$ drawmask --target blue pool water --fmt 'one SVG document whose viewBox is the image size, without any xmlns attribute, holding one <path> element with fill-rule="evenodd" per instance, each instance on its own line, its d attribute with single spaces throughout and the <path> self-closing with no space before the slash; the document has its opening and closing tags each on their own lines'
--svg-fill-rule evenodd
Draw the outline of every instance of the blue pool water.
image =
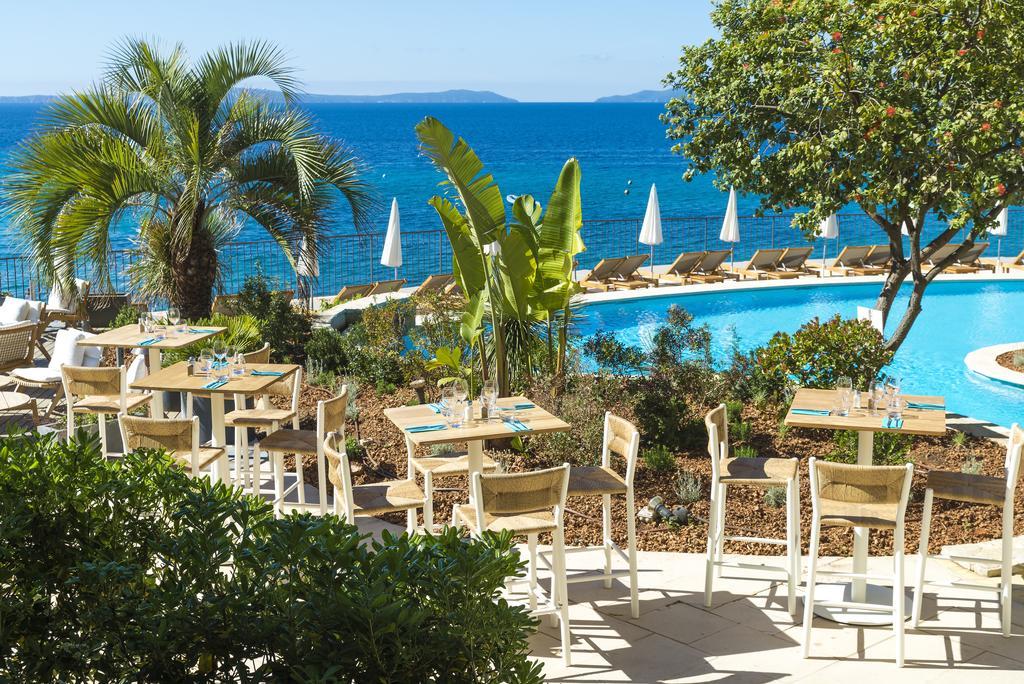
<svg viewBox="0 0 1024 684">
<path fill-rule="evenodd" d="M 931 283 L 925 295 L 923 310 L 888 371 L 903 378 L 904 392 L 943 395 L 950 410 L 1006 426 L 1014 422 L 1024 423 L 1024 390 L 985 379 L 967 370 L 962 360 L 967 353 L 982 346 L 1024 341 L 1024 316 L 1019 315 L 1024 299 L 1024 282 L 988 281 Z M 845 317 L 855 317 L 857 305 L 873 306 L 879 290 L 879 283 L 819 286 L 814 285 L 656 297 L 586 305 L 580 326 L 583 336 L 602 330 L 614 332 L 623 343 L 647 346 L 655 329 L 665 321 L 667 308 L 676 303 L 694 314 L 696 324 L 707 324 L 712 332 L 716 360 L 727 361 L 734 344 L 747 351 L 768 341 L 777 330 L 793 332 L 812 317 L 828 318 L 837 313 Z M 894 327 L 906 302 L 905 295 L 896 302 L 889 324 Z"/>
</svg>

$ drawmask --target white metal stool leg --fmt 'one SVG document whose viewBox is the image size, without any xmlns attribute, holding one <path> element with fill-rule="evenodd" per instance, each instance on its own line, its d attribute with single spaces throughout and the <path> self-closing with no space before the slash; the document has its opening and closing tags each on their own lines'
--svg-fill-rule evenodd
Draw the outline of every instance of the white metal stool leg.
<svg viewBox="0 0 1024 684">
<path fill-rule="evenodd" d="M 787 567 L 788 571 L 787 584 L 787 608 L 790 615 L 795 615 L 797 610 L 796 599 L 796 585 L 798 578 L 796 563 L 796 558 L 799 554 L 799 519 L 795 516 L 794 507 L 796 500 L 796 478 L 788 481 L 787 488 Z"/>
<path fill-rule="evenodd" d="M 630 589 L 631 595 L 631 614 L 634 619 L 639 618 L 638 581 L 637 560 L 636 527 L 635 501 L 632 490 L 627 495 L 626 507 L 627 519 L 627 540 L 629 556 Z"/>
<path fill-rule="evenodd" d="M 273 452 L 267 455 L 274 461 L 275 475 L 274 474 L 275 495 L 275 504 L 274 502 L 275 517 L 281 517 L 283 511 L 284 497 L 284 475 L 283 452 Z"/>
<path fill-rule="evenodd" d="M 560 532 L 556 531 L 553 538 L 556 571 L 552 581 L 552 587 L 558 586 L 558 591 L 555 599 L 558 609 L 562 647 L 562 656 L 563 664 L 567 666 L 571 665 L 571 637 L 569 620 L 566 575 L 566 560 L 564 538 Z"/>
<path fill-rule="evenodd" d="M 602 527 L 603 545 L 605 561 L 604 570 L 604 587 L 610 590 L 612 582 L 611 574 L 612 552 L 613 543 L 611 537 L 611 497 L 609 493 L 602 496 Z"/>
<path fill-rule="evenodd" d="M 726 524 L 726 513 L 727 485 L 723 484 L 719 484 L 719 488 L 720 494 L 719 499 L 717 529 L 718 533 L 716 542 L 715 561 L 718 564 L 715 569 L 716 576 L 721 578 L 722 567 L 722 563 L 724 555 L 724 543 Z"/>
<path fill-rule="evenodd" d="M 897 641 L 897 651 L 896 662 L 898 667 L 904 667 L 904 650 L 905 616 L 904 608 L 905 596 L 904 571 L 904 530 L 899 525 L 894 531 L 894 571 L 893 594 L 893 617 L 894 631 Z"/>
<path fill-rule="evenodd" d="M 538 561 L 537 554 L 537 549 L 538 537 L 535 533 L 528 536 L 529 562 L 529 604 L 530 610 L 537 610 L 537 597 L 536 593 L 537 585 L 537 565 Z"/>
<path fill-rule="evenodd" d="M 810 648 L 817 566 L 820 537 L 820 522 L 816 514 L 812 523 L 808 564 L 809 563 L 805 595 L 804 616 L 804 641 L 802 649 L 802 658 L 808 658 Z"/>
<path fill-rule="evenodd" d="M 926 574 L 926 565 L 928 557 L 928 548 L 933 500 L 933 489 L 926 489 L 923 507 L 918 559 L 918 575 L 914 595 L 912 610 L 912 625 L 915 629 L 919 628 L 923 601 L 923 591 Z"/>
<path fill-rule="evenodd" d="M 433 495 L 432 472 L 424 472 L 424 493 L 425 497 L 424 510 L 424 527 L 428 532 L 433 532 L 433 503 L 432 499 Z"/>
<path fill-rule="evenodd" d="M 295 453 L 294 455 L 295 461 L 295 469 L 298 497 L 298 503 L 303 506 L 306 504 L 304 481 L 304 455 Z"/>
<path fill-rule="evenodd" d="M 715 555 L 717 551 L 718 523 L 718 509 L 721 490 L 717 482 L 713 480 L 711 487 L 711 499 L 708 517 L 708 530 L 706 567 L 705 574 L 704 605 L 708 608 L 712 607 L 713 587 L 713 580 L 715 572 Z"/>
<path fill-rule="evenodd" d="M 98 429 L 100 434 L 101 448 L 101 452 L 104 459 L 109 458 L 109 451 L 106 427 L 105 414 L 100 413 L 97 415 L 98 421 Z"/>
</svg>

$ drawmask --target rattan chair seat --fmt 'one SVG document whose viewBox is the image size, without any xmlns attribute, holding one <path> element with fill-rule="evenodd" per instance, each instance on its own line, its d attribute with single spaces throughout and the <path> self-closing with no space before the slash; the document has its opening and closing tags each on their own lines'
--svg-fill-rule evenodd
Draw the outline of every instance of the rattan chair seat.
<svg viewBox="0 0 1024 684">
<path fill-rule="evenodd" d="M 769 458 L 761 457 L 747 458 L 736 457 L 720 459 L 720 482 L 727 484 L 740 484 L 766 486 L 783 486 L 790 480 L 797 477 L 798 463 L 792 459 L 786 458 Z"/>
<path fill-rule="evenodd" d="M 309 430 L 280 429 L 263 438 L 259 443 L 261 448 L 268 451 L 307 454 L 317 454 L 317 431 Z"/>
<path fill-rule="evenodd" d="M 283 423 L 291 420 L 296 414 L 290 409 L 268 408 L 256 408 L 252 409 L 240 409 L 229 412 L 225 417 L 225 424 L 234 426 L 251 427 L 263 427 L 277 423 Z"/>
<path fill-rule="evenodd" d="M 447 475 L 466 474 L 469 468 L 468 457 L 465 453 L 458 453 L 446 456 L 436 456 L 417 458 L 412 459 L 412 465 L 415 471 L 422 474 L 430 473 L 434 475 Z M 494 472 L 497 468 L 495 461 L 491 458 L 485 455 L 482 460 L 483 466 L 483 472 Z"/>
<path fill-rule="evenodd" d="M 935 497 L 949 500 L 1002 506 L 1004 501 L 1006 489 L 1006 477 L 997 477 L 958 472 L 929 471 L 927 478 L 927 487 L 933 489 Z"/>
<path fill-rule="evenodd" d="M 425 500 L 425 495 L 415 482 L 410 480 L 397 480 L 352 486 L 352 493 L 355 509 L 358 514 L 372 516 L 390 512 L 405 511 L 409 509 L 423 507 Z"/>
<path fill-rule="evenodd" d="M 73 409 L 74 413 L 99 414 L 115 414 L 121 411 L 120 397 L 113 395 L 88 395 L 74 402 Z M 150 402 L 152 398 L 152 394 L 129 393 L 126 398 L 127 411 L 131 411 Z"/>
<path fill-rule="evenodd" d="M 200 447 L 198 451 L 198 461 L 200 470 L 205 468 L 224 455 L 226 449 L 218 447 Z M 192 464 L 192 452 L 183 450 L 171 452 L 171 456 L 181 465 L 191 468 Z"/>
<path fill-rule="evenodd" d="M 557 526 L 552 511 L 548 509 L 542 511 L 508 514 L 484 514 L 485 531 L 497 532 L 508 530 L 518 534 L 531 534 L 554 531 Z M 466 504 L 457 506 L 456 511 L 460 521 L 468 527 L 473 533 L 479 533 L 476 509 L 473 505 Z"/>
<path fill-rule="evenodd" d="M 570 468 L 567 496 L 599 496 L 607 494 L 626 494 L 628 490 L 625 480 L 610 467 L 597 466 L 575 467 Z"/>
<path fill-rule="evenodd" d="M 898 504 L 886 503 L 854 503 L 823 499 L 821 503 L 821 526 L 844 527 L 865 527 L 875 529 L 895 529 L 897 521 L 898 509 Z"/>
</svg>

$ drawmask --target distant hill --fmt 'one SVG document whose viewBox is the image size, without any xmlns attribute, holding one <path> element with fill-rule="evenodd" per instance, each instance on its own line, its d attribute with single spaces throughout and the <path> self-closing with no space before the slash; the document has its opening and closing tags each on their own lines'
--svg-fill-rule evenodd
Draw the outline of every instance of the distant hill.
<svg viewBox="0 0 1024 684">
<path fill-rule="evenodd" d="M 681 97 L 684 91 L 678 90 L 641 90 L 630 94 L 607 96 L 596 99 L 595 102 L 600 103 L 665 103 L 675 97 Z"/>
<path fill-rule="evenodd" d="M 481 91 L 458 89 L 436 92 L 412 92 L 376 95 L 340 95 L 307 93 L 302 95 L 301 101 L 305 103 L 514 103 L 518 101 L 490 91 Z M 45 103 L 54 99 L 53 95 L 32 95 L 28 96 L 0 96 L 0 103 Z M 283 101 L 280 93 L 272 90 L 250 89 L 253 93 L 261 96 L 270 101 Z"/>
</svg>

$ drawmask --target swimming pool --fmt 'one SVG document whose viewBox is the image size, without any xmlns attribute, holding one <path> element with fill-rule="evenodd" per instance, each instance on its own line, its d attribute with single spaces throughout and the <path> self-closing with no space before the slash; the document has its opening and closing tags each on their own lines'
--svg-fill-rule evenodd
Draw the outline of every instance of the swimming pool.
<svg viewBox="0 0 1024 684">
<path fill-rule="evenodd" d="M 1024 341 L 1024 281 L 991 280 L 973 281 L 936 281 L 929 286 L 923 301 L 923 311 L 887 371 L 903 378 L 904 392 L 944 395 L 949 410 L 1005 426 L 1024 421 L 1024 390 L 986 379 L 966 369 L 962 359 L 970 350 L 989 345 Z M 726 361 L 735 343 L 744 351 L 766 343 L 777 330 L 792 332 L 815 316 L 825 319 L 838 313 L 845 317 L 855 317 L 857 305 L 873 306 L 880 287 L 880 282 L 833 285 L 802 285 L 649 297 L 587 304 L 578 329 L 586 337 L 599 330 L 612 331 L 623 343 L 647 346 L 655 329 L 665 321 L 667 308 L 676 303 L 695 315 L 695 323 L 708 325 L 712 332 L 715 360 Z M 894 327 L 907 301 L 905 292 L 895 303 L 889 325 Z"/>
</svg>

